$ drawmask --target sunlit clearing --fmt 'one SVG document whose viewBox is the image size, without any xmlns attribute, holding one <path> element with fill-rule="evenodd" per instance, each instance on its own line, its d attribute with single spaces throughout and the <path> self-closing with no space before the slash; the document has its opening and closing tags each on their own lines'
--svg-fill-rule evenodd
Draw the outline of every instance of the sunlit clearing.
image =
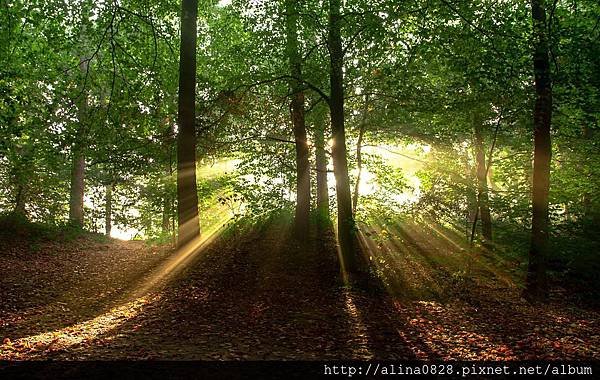
<svg viewBox="0 0 600 380">
<path fill-rule="evenodd" d="M 218 161 L 212 162 L 202 162 L 197 169 L 197 177 L 202 179 L 213 178 L 236 170 L 236 165 L 241 161 L 238 159 L 223 159 Z"/>
<path fill-rule="evenodd" d="M 135 236 L 139 234 L 139 231 L 135 229 L 131 228 L 126 228 L 122 229 L 118 226 L 113 226 L 111 230 L 110 237 L 113 238 L 123 240 L 132 240 Z"/>
<path fill-rule="evenodd" d="M 223 7 L 231 5 L 232 0 L 219 0 L 218 5 L 219 7 Z"/>
<path fill-rule="evenodd" d="M 98 339 L 111 340 L 115 338 L 109 334 L 114 330 L 139 314 L 147 304 L 156 301 L 161 297 L 154 295 L 138 298 L 121 306 L 114 308 L 108 312 L 94 318 L 62 329 L 29 336 L 12 341 L 6 340 L 0 347 L 0 360 L 16 360 L 31 359 L 40 356 L 45 353 L 61 351 L 87 343 L 92 343 Z"/>
<path fill-rule="evenodd" d="M 387 145 L 369 146 L 365 146 L 362 151 L 367 154 L 378 155 L 389 165 L 403 170 L 404 172 L 415 173 L 424 167 L 424 162 L 431 149 L 428 145 L 415 143 L 404 146 Z"/>
<path fill-rule="evenodd" d="M 361 196 L 370 195 L 374 193 L 378 190 L 378 185 L 374 182 L 375 176 L 370 172 L 367 169 L 363 168 L 361 174 L 360 182 L 359 187 L 359 192 Z M 359 171 L 355 170 L 355 174 Z"/>
<path fill-rule="evenodd" d="M 362 148 L 363 158 L 367 155 L 380 157 L 386 165 L 401 171 L 407 186 L 401 193 L 394 194 L 390 194 L 391 200 L 399 204 L 407 204 L 417 202 L 421 194 L 421 182 L 417 174 L 424 168 L 427 157 L 432 148 L 425 144 L 412 143 L 405 146 L 385 145 L 376 145 L 378 146 L 367 145 Z M 382 190 L 378 182 L 377 175 L 369 170 L 368 166 L 363 163 L 361 173 L 359 187 L 359 196 L 366 196 L 373 195 Z M 331 171 L 327 177 L 329 188 L 335 188 L 335 176 Z M 359 172 L 357 168 L 354 168 L 352 175 L 357 178 Z M 331 160 L 327 169 L 332 169 Z"/>
</svg>

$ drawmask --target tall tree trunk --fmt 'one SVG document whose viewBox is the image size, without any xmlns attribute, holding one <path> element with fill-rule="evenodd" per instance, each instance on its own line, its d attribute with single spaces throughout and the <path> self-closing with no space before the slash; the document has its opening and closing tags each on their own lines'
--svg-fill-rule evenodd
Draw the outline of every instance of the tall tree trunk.
<svg viewBox="0 0 600 380">
<path fill-rule="evenodd" d="M 105 234 L 107 237 L 111 237 L 112 223 L 112 212 L 113 190 L 113 185 L 108 183 L 105 187 Z"/>
<path fill-rule="evenodd" d="M 321 230 L 330 224 L 329 204 L 328 177 L 327 167 L 328 161 L 325 149 L 325 128 L 326 130 L 325 120 L 319 119 L 315 128 L 315 144 L 317 192 L 317 211 L 318 225 Z"/>
<path fill-rule="evenodd" d="M 195 119 L 196 54 L 197 12 L 197 0 L 182 0 L 181 19 L 181 34 L 179 76 L 178 121 L 177 167 L 178 227 L 178 246 L 182 246 L 200 236 L 196 174 L 196 144 Z"/>
<path fill-rule="evenodd" d="M 485 244 L 487 245 L 492 242 L 492 224 L 491 215 L 489 207 L 489 195 L 487 181 L 487 172 L 483 136 L 482 132 L 483 126 L 483 121 L 480 114 L 476 111 L 473 118 L 476 166 L 477 188 L 477 200 L 479 207 L 479 214 L 481 218 L 482 232 Z"/>
<path fill-rule="evenodd" d="M 83 144 L 82 140 L 85 133 L 83 125 L 80 124 L 76 139 L 79 140 L 74 143 L 72 151 L 72 164 L 70 190 L 69 215 L 70 223 L 83 228 L 84 218 L 84 202 L 85 180 L 85 160 Z M 80 111 L 80 115 L 84 114 Z"/>
<path fill-rule="evenodd" d="M 357 177 L 354 189 L 352 204 L 353 213 L 356 214 L 357 207 L 359 195 L 360 184 L 362 172 L 362 146 L 365 129 L 366 129 L 368 113 L 369 101 L 369 96 L 368 93 L 365 97 L 365 102 L 361 122 L 359 128 L 359 134 L 357 143 L 356 154 L 357 166 L 358 170 Z"/>
<path fill-rule="evenodd" d="M 338 212 L 338 237 L 342 259 L 345 271 L 350 275 L 360 272 L 360 262 L 355 247 L 355 235 L 350 186 L 348 171 L 347 154 L 344 119 L 343 57 L 341 34 L 340 0 L 329 0 L 329 24 L 328 39 L 330 58 L 330 83 L 331 91 L 329 103 L 333 144 L 332 149 L 332 157 L 336 182 L 336 193 Z"/>
<path fill-rule="evenodd" d="M 171 158 L 169 155 L 169 161 L 167 165 L 165 165 L 165 179 L 163 189 L 163 195 L 162 218 L 162 223 L 161 225 L 163 234 L 167 234 L 171 229 L 172 200 L 172 196 L 169 187 L 167 183 L 170 179 L 172 174 L 172 167 Z M 171 147 L 166 147 L 169 149 Z"/>
<path fill-rule="evenodd" d="M 583 214 L 583 218 L 585 222 L 584 231 L 588 233 L 595 232 L 597 227 L 600 223 L 600 214 L 598 211 L 598 203 L 594 201 L 593 194 L 588 190 L 582 194 Z M 591 143 L 590 141 L 593 137 L 593 130 L 588 125 L 584 125 L 582 134 L 586 145 Z M 588 183 L 592 183 L 593 177 L 592 179 L 593 174 L 588 172 L 586 178 Z M 592 117 L 590 121 L 588 118 L 589 125 L 593 125 L 594 121 Z M 579 169 L 583 171 L 583 168 Z"/>
<path fill-rule="evenodd" d="M 304 105 L 304 95 L 301 80 L 302 76 L 301 65 L 301 58 L 298 46 L 298 34 L 297 30 L 298 16 L 298 12 L 296 8 L 296 0 L 286 0 L 286 19 L 287 51 L 289 62 L 291 76 L 298 79 L 290 79 L 290 85 L 292 96 L 290 107 L 295 141 L 296 155 L 296 172 L 297 176 L 296 187 L 296 202 L 294 227 L 296 238 L 301 241 L 305 241 L 309 228 L 310 206 L 310 174 L 309 151 L 305 124 Z"/>
<path fill-rule="evenodd" d="M 87 89 L 82 87 L 79 95 L 77 107 L 78 122 L 76 134 L 72 147 L 72 164 L 70 190 L 69 211 L 69 220 L 71 224 L 81 227 L 84 225 L 84 203 L 85 181 L 85 150 L 88 125 L 88 108 Z M 89 17 L 92 12 L 93 3 L 89 0 L 85 0 L 82 4 L 82 28 L 79 35 L 79 39 L 82 47 L 86 50 L 87 40 L 87 30 L 89 23 Z M 80 80 L 83 86 L 88 82 L 83 79 L 87 77 L 89 70 L 90 58 L 84 54 L 80 58 L 79 66 Z"/>
<path fill-rule="evenodd" d="M 162 232 L 163 234 L 167 234 L 170 230 L 171 223 L 170 222 L 170 216 L 171 212 L 170 208 L 171 204 L 170 195 L 165 192 L 163 199 L 162 221 L 161 226 Z"/>
<path fill-rule="evenodd" d="M 472 227 L 475 222 L 476 214 L 478 213 L 477 204 L 477 193 L 475 189 L 474 189 L 476 181 L 476 171 L 474 167 L 470 165 L 468 152 L 464 157 L 465 168 L 466 188 L 466 217 L 467 221 L 466 226 L 466 231 L 465 235 L 468 240 L 470 237 Z"/>
<path fill-rule="evenodd" d="M 26 216 L 25 188 L 24 184 L 20 183 L 17 186 L 17 190 L 15 200 L 15 206 L 13 210 L 13 213 L 22 216 Z"/>
<path fill-rule="evenodd" d="M 547 297 L 546 263 L 549 247 L 549 197 L 551 154 L 551 137 L 552 93 L 549 58 L 549 52 L 546 28 L 546 19 L 545 0 L 531 0 L 534 44 L 534 66 L 536 97 L 533 119 L 534 123 L 534 153 L 532 199 L 533 212 L 532 219 L 531 244 L 529 254 L 529 263 L 524 294 L 528 299 L 539 300 Z"/>
<path fill-rule="evenodd" d="M 27 218 L 27 213 L 26 206 L 28 202 L 28 184 L 31 182 L 34 169 L 33 153 L 33 149 L 29 149 L 25 147 L 22 147 L 17 150 L 19 157 L 11 171 L 11 177 L 13 181 L 16 192 L 14 200 L 14 205 L 13 214 Z"/>
</svg>

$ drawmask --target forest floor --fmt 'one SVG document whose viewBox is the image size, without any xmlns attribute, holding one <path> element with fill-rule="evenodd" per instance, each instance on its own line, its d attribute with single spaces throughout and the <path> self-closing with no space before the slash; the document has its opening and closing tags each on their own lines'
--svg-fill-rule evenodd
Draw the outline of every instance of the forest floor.
<svg viewBox="0 0 600 380">
<path fill-rule="evenodd" d="M 374 256 L 384 276 L 391 277 L 397 270 L 405 270 L 422 279 L 422 283 L 414 284 L 407 280 L 396 281 L 390 292 L 349 290 L 340 280 L 336 251 L 332 238 L 312 242 L 310 247 L 302 249 L 289 238 L 289 224 L 276 221 L 235 236 L 227 234 L 205 242 L 200 249 L 182 254 L 174 253 L 165 247 L 150 246 L 142 242 L 106 241 L 86 235 L 70 242 L 42 241 L 34 244 L 18 239 L 2 239 L 0 247 L 0 360 L 54 359 L 82 360 L 103 359 L 198 359 L 203 360 L 256 359 L 473 359 L 494 360 L 517 359 L 600 359 L 600 312 L 589 309 L 582 309 L 557 296 L 545 305 L 531 306 L 520 298 L 518 290 L 504 277 L 475 262 L 472 281 L 455 275 L 440 265 L 406 267 L 407 260 Z M 442 242 L 436 244 L 433 237 L 411 234 L 404 237 L 405 246 L 427 251 L 429 263 L 436 263 L 435 256 L 444 254 Z M 363 239 L 379 232 L 372 230 L 361 237 L 370 251 L 391 252 L 390 248 Z M 418 286 L 440 290 L 435 294 L 424 294 Z"/>
</svg>

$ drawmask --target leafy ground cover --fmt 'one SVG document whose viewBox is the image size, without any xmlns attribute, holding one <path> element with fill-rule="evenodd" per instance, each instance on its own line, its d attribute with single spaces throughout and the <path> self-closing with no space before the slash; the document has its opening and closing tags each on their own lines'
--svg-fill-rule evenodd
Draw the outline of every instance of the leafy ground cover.
<svg viewBox="0 0 600 380">
<path fill-rule="evenodd" d="M 178 254 L 168 248 L 133 241 L 101 240 L 87 234 L 70 241 L 42 240 L 33 245 L 17 238 L 3 238 L 1 243 L 0 267 L 5 268 L 0 279 L 0 360 L 25 359 L 217 359 L 406 359 L 600 359 L 599 311 L 581 308 L 568 302 L 558 290 L 545 305 L 531 305 L 519 297 L 519 289 L 488 272 L 475 261 L 467 287 L 462 287 L 444 266 L 431 266 L 426 274 L 445 291 L 433 296 L 417 292 L 418 280 L 405 282 L 405 291 L 362 291 L 345 287 L 340 278 L 333 237 L 311 241 L 309 247 L 300 248 L 290 237 L 289 223 L 275 221 L 235 236 L 222 234 L 192 253 L 178 270 L 171 270 Z M 436 244 L 432 235 L 413 234 L 412 247 Z M 428 253 L 435 262 L 444 252 L 430 249 Z M 382 246 L 371 248 L 391 256 L 390 249 Z M 403 252 L 395 252 L 397 260 L 409 260 Z"/>
</svg>

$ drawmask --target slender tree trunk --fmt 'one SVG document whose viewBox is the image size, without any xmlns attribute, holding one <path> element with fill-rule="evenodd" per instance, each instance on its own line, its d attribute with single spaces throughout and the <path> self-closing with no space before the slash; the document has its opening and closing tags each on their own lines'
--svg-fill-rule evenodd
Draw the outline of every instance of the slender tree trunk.
<svg viewBox="0 0 600 380">
<path fill-rule="evenodd" d="M 332 149 L 332 157 L 336 182 L 336 193 L 338 212 L 338 238 L 345 271 L 350 275 L 360 272 L 360 261 L 355 249 L 355 227 L 353 218 L 350 185 L 348 170 L 346 141 L 344 121 L 343 56 L 341 36 L 341 29 L 340 0 L 329 0 L 329 32 L 328 38 L 330 58 L 330 82 L 331 92 L 329 101 L 333 144 Z"/>
<path fill-rule="evenodd" d="M 196 175 L 196 144 L 195 121 L 195 101 L 196 67 L 197 0 L 182 0 L 181 19 L 181 34 L 179 76 L 178 123 L 177 165 L 178 229 L 178 243 L 180 247 L 200 236 Z"/>
<path fill-rule="evenodd" d="M 524 295 L 528 298 L 534 300 L 540 300 L 547 297 L 546 263 L 549 247 L 549 200 L 551 149 L 552 89 L 551 84 L 548 43 L 546 29 L 546 19 L 545 0 L 531 0 L 534 44 L 534 65 L 536 96 L 533 118 L 534 122 L 534 155 L 532 197 L 533 214 L 532 219 L 531 244 L 529 254 L 529 264 Z"/>
<path fill-rule="evenodd" d="M 111 237 L 112 223 L 112 213 L 113 191 L 113 185 L 108 183 L 105 187 L 105 234 L 107 237 Z"/>
<path fill-rule="evenodd" d="M 27 218 L 27 213 L 26 207 L 28 200 L 28 185 L 31 181 L 32 177 L 32 173 L 34 170 L 33 153 L 33 149 L 28 149 L 24 147 L 17 150 L 19 157 L 11 171 L 11 177 L 13 180 L 13 185 L 16 191 L 14 202 L 13 214 Z"/>
<path fill-rule="evenodd" d="M 466 189 L 466 215 L 467 221 L 466 232 L 465 237 L 470 240 L 470 236 L 473 224 L 475 223 L 476 214 L 478 213 L 477 204 L 477 196 L 475 188 L 476 178 L 476 170 L 470 165 L 469 160 L 469 156 L 467 152 L 464 158 L 465 167 Z"/>
<path fill-rule="evenodd" d="M 85 152 L 88 118 L 87 89 L 83 86 L 78 101 L 78 122 L 76 136 L 75 140 L 72 146 L 72 164 L 70 190 L 69 215 L 69 222 L 76 226 L 83 227 L 84 223 L 85 166 Z M 91 0 L 87 0 L 82 3 L 82 27 L 79 37 L 81 45 L 85 50 L 87 43 L 87 29 L 89 22 L 89 15 L 91 14 L 92 4 Z M 83 78 L 87 77 L 89 70 L 90 58 L 85 55 L 80 57 L 79 68 L 82 85 L 86 82 Z"/>
<path fill-rule="evenodd" d="M 356 214 L 357 207 L 359 195 L 360 184 L 362 172 L 362 146 L 365 129 L 366 129 L 368 113 L 369 101 L 369 97 L 368 93 L 365 97 L 365 102 L 361 122 L 359 128 L 359 134 L 358 138 L 356 152 L 357 158 L 357 164 L 358 172 L 356 181 L 354 189 L 352 204 L 353 213 Z"/>
<path fill-rule="evenodd" d="M 83 227 L 84 219 L 84 202 L 85 180 L 85 157 L 83 153 L 83 148 L 79 142 L 76 142 L 73 151 L 70 192 L 69 215 L 69 219 L 71 223 L 80 227 Z"/>
<path fill-rule="evenodd" d="M 477 188 L 477 200 L 479 207 L 479 213 L 481 220 L 483 238 L 486 245 L 492 242 L 492 224 L 491 215 L 489 207 L 489 195 L 487 181 L 486 161 L 482 129 L 482 119 L 479 113 L 476 112 L 473 119 L 476 166 Z"/>
<path fill-rule="evenodd" d="M 83 228 L 84 220 L 84 203 L 85 181 L 85 143 L 87 115 L 87 98 L 86 89 L 82 90 L 78 106 L 78 126 L 75 140 L 72 147 L 72 165 L 70 191 L 69 214 L 69 221 L 73 224 Z M 82 57 L 80 61 L 80 71 L 84 77 L 89 69 L 89 64 L 86 57 Z"/>
<path fill-rule="evenodd" d="M 286 0 L 286 19 L 287 51 L 289 62 L 291 76 L 298 79 L 290 79 L 290 86 L 292 94 L 292 98 L 290 106 L 295 142 L 296 154 L 296 172 L 297 176 L 296 187 L 296 203 L 294 227 L 296 238 L 300 241 L 305 241 L 309 230 L 310 204 L 310 174 L 309 151 L 305 124 L 304 105 L 304 94 L 301 81 L 302 76 L 301 65 L 301 58 L 298 46 L 298 34 L 297 30 L 298 16 L 298 12 L 296 9 L 296 0 Z"/>
<path fill-rule="evenodd" d="M 26 211 L 25 192 L 25 188 L 24 184 L 20 183 L 17 186 L 17 191 L 15 199 L 15 206 L 12 213 L 17 214 L 22 216 L 26 216 Z"/>
<path fill-rule="evenodd" d="M 163 234 L 167 234 L 170 230 L 171 222 L 170 224 L 170 219 L 171 209 L 170 211 L 171 202 L 169 194 L 164 194 L 163 200 L 162 221 L 161 226 L 162 232 Z"/>
<path fill-rule="evenodd" d="M 330 224 L 329 204 L 328 177 L 327 167 L 328 161 L 325 149 L 325 130 L 326 126 L 324 120 L 319 120 L 318 124 L 315 129 L 315 146 L 317 191 L 317 214 L 319 228 L 322 229 Z"/>
<path fill-rule="evenodd" d="M 166 182 L 169 180 L 172 174 L 172 170 L 170 159 L 168 163 L 165 167 L 165 176 L 166 178 L 164 182 L 163 195 L 162 219 L 162 223 L 161 225 L 162 229 L 162 233 L 165 234 L 169 232 L 171 228 L 171 215 L 172 211 L 171 208 L 172 202 L 171 198 L 172 198 L 169 188 Z"/>
<path fill-rule="evenodd" d="M 587 233 L 591 233 L 595 232 L 597 227 L 600 223 L 600 214 L 598 211 L 598 203 L 594 201 L 594 195 L 588 190 L 582 194 L 583 216 L 585 223 L 584 229 Z M 588 125 L 584 126 L 582 135 L 585 140 L 585 144 L 590 144 L 590 141 L 593 137 L 593 130 Z M 588 172 L 586 178 L 588 183 L 592 183 L 593 177 L 592 179 L 593 174 Z M 593 125 L 594 121 L 592 117 L 592 120 L 588 120 L 589 125 Z"/>
</svg>

